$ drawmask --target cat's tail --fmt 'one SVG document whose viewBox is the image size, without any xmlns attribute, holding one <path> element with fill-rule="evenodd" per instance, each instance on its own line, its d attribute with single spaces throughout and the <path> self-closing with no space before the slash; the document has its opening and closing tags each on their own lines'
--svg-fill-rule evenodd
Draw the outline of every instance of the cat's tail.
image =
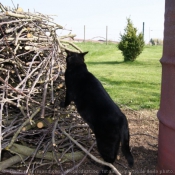
<svg viewBox="0 0 175 175">
<path fill-rule="evenodd" d="M 122 126 L 121 133 L 121 148 L 124 155 L 128 162 L 129 167 L 132 167 L 134 164 L 134 160 L 132 155 L 130 151 L 129 142 L 130 138 L 128 125 L 126 120 L 126 123 Z"/>
</svg>

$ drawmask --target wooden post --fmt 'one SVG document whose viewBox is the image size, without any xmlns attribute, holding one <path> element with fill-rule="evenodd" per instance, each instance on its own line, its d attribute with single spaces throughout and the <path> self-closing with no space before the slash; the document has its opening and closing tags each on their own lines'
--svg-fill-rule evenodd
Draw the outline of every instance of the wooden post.
<svg viewBox="0 0 175 175">
<path fill-rule="evenodd" d="M 143 39 L 144 37 L 144 33 L 145 23 L 143 21 Z"/>
<path fill-rule="evenodd" d="M 84 44 L 85 42 L 85 24 L 84 26 Z"/>
<path fill-rule="evenodd" d="M 106 45 L 108 45 L 108 26 L 106 26 Z"/>
</svg>

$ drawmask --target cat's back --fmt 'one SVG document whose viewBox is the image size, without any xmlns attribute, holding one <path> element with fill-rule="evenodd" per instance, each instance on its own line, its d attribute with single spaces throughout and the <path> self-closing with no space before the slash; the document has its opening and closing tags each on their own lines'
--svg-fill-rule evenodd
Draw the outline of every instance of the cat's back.
<svg viewBox="0 0 175 175">
<path fill-rule="evenodd" d="M 86 106 L 92 106 L 92 108 L 96 107 L 98 111 L 99 110 L 104 111 L 104 110 L 108 110 L 108 112 L 112 110 L 113 111 L 118 110 L 118 108 L 109 95 L 104 88 L 99 80 L 91 73 L 87 71 L 85 71 L 81 73 L 83 74 L 79 74 L 79 76 L 77 76 L 76 88 L 77 100 L 78 98 L 81 102 L 79 103 L 83 104 L 86 103 Z"/>
</svg>

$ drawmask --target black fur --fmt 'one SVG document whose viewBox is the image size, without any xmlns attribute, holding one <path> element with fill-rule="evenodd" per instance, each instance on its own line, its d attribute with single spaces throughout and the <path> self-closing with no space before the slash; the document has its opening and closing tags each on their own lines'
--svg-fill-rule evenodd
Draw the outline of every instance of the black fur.
<svg viewBox="0 0 175 175">
<path fill-rule="evenodd" d="M 114 163 L 117 155 L 120 143 L 121 142 L 122 147 L 122 151 L 124 155 L 127 160 L 130 167 L 132 167 L 134 162 L 133 157 L 130 151 L 129 144 L 129 134 L 128 123 L 126 118 L 117 105 L 115 104 L 96 77 L 88 71 L 85 63 L 84 62 L 84 56 L 88 52 L 82 53 L 76 53 L 67 51 L 67 56 L 66 60 L 67 64 L 67 68 L 65 74 L 66 90 L 66 94 L 65 103 L 62 104 L 62 107 L 67 107 L 71 101 L 74 101 L 78 111 L 81 116 L 88 124 L 94 133 L 96 138 L 98 150 L 102 157 L 105 161 L 110 163 Z M 105 166 L 101 173 L 102 174 L 108 174 L 110 168 Z"/>
</svg>

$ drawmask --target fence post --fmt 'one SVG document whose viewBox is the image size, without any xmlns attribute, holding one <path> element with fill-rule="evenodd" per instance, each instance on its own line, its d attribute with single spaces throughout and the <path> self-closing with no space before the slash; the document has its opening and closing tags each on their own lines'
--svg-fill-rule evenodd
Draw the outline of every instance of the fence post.
<svg viewBox="0 0 175 175">
<path fill-rule="evenodd" d="M 84 44 L 85 42 L 85 24 L 84 26 Z"/>
<path fill-rule="evenodd" d="M 145 23 L 143 21 L 143 39 L 144 37 L 144 33 Z"/>
<path fill-rule="evenodd" d="M 106 26 L 106 45 L 108 45 L 108 26 Z"/>
</svg>

